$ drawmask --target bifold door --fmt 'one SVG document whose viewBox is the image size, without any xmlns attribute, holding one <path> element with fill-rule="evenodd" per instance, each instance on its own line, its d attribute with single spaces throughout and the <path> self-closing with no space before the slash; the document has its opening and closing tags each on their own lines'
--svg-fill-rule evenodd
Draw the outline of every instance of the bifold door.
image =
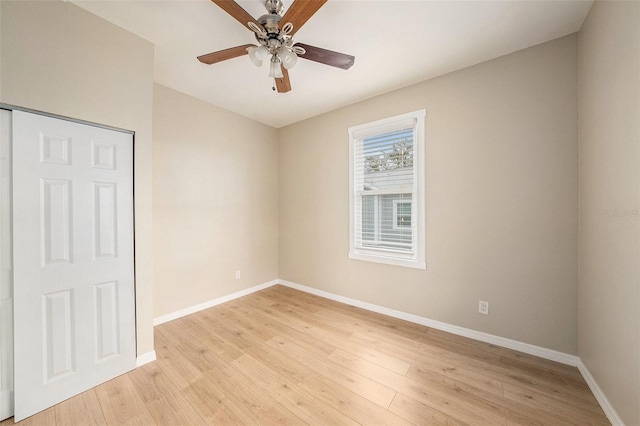
<svg viewBox="0 0 640 426">
<path fill-rule="evenodd" d="M 12 114 L 13 164 L 13 223 L 15 420 L 18 421 L 134 368 L 135 364 L 134 262 L 133 245 L 133 140 L 130 134 L 18 111 Z"/>
</svg>

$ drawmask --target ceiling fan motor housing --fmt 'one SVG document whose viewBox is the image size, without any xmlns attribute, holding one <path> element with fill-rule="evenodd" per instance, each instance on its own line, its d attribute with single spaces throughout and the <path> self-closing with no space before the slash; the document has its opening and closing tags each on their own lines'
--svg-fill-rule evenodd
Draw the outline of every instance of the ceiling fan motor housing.
<svg viewBox="0 0 640 426">
<path fill-rule="evenodd" d="M 263 26 L 264 30 L 267 32 L 268 36 L 273 37 L 278 35 L 280 31 L 279 25 L 282 18 L 279 14 L 265 14 L 257 19 L 258 23 Z"/>
</svg>

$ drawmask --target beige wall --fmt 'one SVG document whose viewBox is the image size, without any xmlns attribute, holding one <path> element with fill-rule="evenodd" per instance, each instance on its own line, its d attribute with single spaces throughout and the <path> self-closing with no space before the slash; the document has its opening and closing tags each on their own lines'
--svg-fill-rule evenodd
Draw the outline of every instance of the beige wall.
<svg viewBox="0 0 640 426">
<path fill-rule="evenodd" d="M 640 227 L 640 45 L 640 2 L 604 2 L 596 1 L 582 28 L 579 37 L 579 72 L 580 234 L 579 335 L 579 355 L 627 426 L 640 424 Z"/>
<path fill-rule="evenodd" d="M 154 316 L 158 317 L 278 278 L 278 173 L 277 130 L 224 110 L 157 84 L 154 91 L 153 207 L 154 215 Z M 241 270 L 241 279 L 235 280 L 235 270 Z"/>
<path fill-rule="evenodd" d="M 0 5 L 2 22 L 0 35 L 2 56 L 0 67 L 2 102 L 14 105 L 131 130 L 135 131 L 135 154 L 136 302 L 138 355 L 153 351 L 151 212 L 151 176 L 153 45 L 69 3 L 46 1 L 30 1 L 10 2 L 2 1 Z"/>
<path fill-rule="evenodd" d="M 433 319 L 573 354 L 577 353 L 577 134 L 577 40 L 575 35 L 562 38 L 350 106 L 280 129 L 279 207 L 280 211 L 279 278 L 334 293 Z M 426 271 L 391 266 L 348 259 L 349 232 L 348 203 L 348 127 L 426 107 Z M 490 316 L 478 314 L 478 300 L 490 301 Z"/>
</svg>

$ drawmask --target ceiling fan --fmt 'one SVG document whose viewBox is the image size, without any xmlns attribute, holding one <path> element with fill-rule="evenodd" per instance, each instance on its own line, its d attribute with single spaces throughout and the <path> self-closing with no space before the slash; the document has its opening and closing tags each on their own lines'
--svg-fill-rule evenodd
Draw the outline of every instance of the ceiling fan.
<svg viewBox="0 0 640 426">
<path fill-rule="evenodd" d="M 252 30 L 259 45 L 247 44 L 198 56 L 199 61 L 206 64 L 212 64 L 248 54 L 252 62 L 257 66 L 261 66 L 263 61 L 270 56 L 270 71 L 268 76 L 275 79 L 275 90 L 282 94 L 291 90 L 291 85 L 288 72 L 296 63 L 298 57 L 347 70 L 354 64 L 355 56 L 348 55 L 300 43 L 294 43 L 293 36 L 319 9 L 328 0 L 294 0 L 291 6 L 283 16 L 284 6 L 281 0 L 266 0 L 265 5 L 267 14 L 255 19 L 233 0 L 211 0 L 244 26 Z"/>
</svg>

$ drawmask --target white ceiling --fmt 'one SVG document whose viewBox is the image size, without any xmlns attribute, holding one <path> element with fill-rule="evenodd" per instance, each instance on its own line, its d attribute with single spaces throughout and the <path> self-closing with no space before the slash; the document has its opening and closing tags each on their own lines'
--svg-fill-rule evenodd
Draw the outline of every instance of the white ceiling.
<svg viewBox="0 0 640 426">
<path fill-rule="evenodd" d="M 197 55 L 254 42 L 253 34 L 209 0 L 92 0 L 73 3 L 155 44 L 154 78 L 156 82 L 223 108 L 278 128 L 362 100 L 578 31 L 594 0 L 494 1 L 465 1 L 329 0 L 296 34 L 295 41 L 356 56 L 355 65 L 347 71 L 301 59 L 290 72 L 292 92 L 282 94 L 272 91 L 273 80 L 267 77 L 268 63 L 257 69 L 246 56 L 207 66 L 196 60 Z M 238 3 L 255 18 L 265 13 L 263 0 L 243 0 Z M 287 8 L 294 0 L 284 0 Z"/>
</svg>

